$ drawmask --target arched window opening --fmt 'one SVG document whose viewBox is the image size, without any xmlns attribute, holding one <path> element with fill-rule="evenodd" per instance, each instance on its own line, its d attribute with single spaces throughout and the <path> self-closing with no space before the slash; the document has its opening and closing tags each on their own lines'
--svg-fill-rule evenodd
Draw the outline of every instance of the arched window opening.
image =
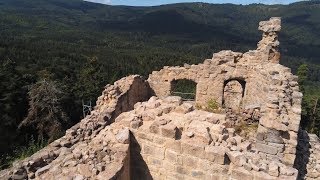
<svg viewBox="0 0 320 180">
<path fill-rule="evenodd" d="M 244 80 L 235 79 L 231 79 L 224 82 L 223 97 L 223 105 L 225 108 L 229 108 L 234 110 L 238 110 L 242 105 L 242 101 L 244 96 L 246 83 Z"/>
<path fill-rule="evenodd" d="M 191 80 L 185 79 L 178 79 L 180 80 L 175 80 L 171 82 L 171 95 L 176 96 L 180 96 L 185 101 L 195 101 L 196 97 L 196 89 L 197 83 Z"/>
</svg>

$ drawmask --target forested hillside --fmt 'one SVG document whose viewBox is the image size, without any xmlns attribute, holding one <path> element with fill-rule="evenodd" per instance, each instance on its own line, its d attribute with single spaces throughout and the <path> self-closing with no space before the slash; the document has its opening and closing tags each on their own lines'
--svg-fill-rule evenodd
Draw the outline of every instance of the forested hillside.
<svg viewBox="0 0 320 180">
<path fill-rule="evenodd" d="M 218 5 L 202 3 L 177 4 L 152 7 L 140 7 L 110 6 L 86 2 L 79 0 L 0 0 L 0 153 L 1 157 L 0 166 L 3 167 L 25 147 L 38 145 L 61 135 L 65 129 L 78 122 L 82 117 L 82 100 L 95 102 L 105 85 L 129 74 L 137 74 L 146 75 L 167 65 L 181 65 L 185 63 L 193 64 L 201 62 L 206 58 L 211 58 L 213 52 L 225 49 L 243 52 L 256 47 L 256 43 L 260 40 L 261 33 L 256 29 L 259 21 L 268 19 L 272 16 L 281 16 L 283 22 L 280 36 L 282 59 L 281 63 L 292 68 L 293 72 L 299 75 L 302 88 L 305 94 L 303 118 L 303 126 L 314 133 L 319 133 L 320 115 L 319 101 L 320 91 L 320 1 L 301 2 L 288 5 L 267 5 L 257 4 L 244 6 L 228 4 Z"/>
</svg>

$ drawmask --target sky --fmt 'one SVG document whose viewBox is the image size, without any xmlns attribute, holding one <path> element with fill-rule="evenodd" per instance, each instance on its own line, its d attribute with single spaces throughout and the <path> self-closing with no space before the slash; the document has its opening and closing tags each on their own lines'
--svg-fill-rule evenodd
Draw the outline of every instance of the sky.
<svg viewBox="0 0 320 180">
<path fill-rule="evenodd" d="M 193 0 L 85 0 L 88 1 L 105 4 L 114 5 L 120 5 L 139 6 L 153 6 L 165 4 L 179 3 L 184 2 L 200 2 L 215 3 L 219 4 L 224 3 L 243 4 L 261 3 L 266 4 L 287 4 L 299 1 L 297 0 L 205 0 L 201 1 Z"/>
</svg>

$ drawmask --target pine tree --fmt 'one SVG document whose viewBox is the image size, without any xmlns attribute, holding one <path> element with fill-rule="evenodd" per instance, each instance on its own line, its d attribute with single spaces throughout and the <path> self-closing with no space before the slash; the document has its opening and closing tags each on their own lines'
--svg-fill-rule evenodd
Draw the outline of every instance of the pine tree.
<svg viewBox="0 0 320 180">
<path fill-rule="evenodd" d="M 28 94 L 30 99 L 29 104 L 28 114 L 26 118 L 20 123 L 19 128 L 20 129 L 26 128 L 30 128 L 37 131 L 37 135 L 39 140 L 47 139 L 48 137 L 49 142 L 62 135 L 65 126 L 68 122 L 68 118 L 62 108 L 60 101 L 62 96 L 62 92 L 58 88 L 56 82 L 49 80 L 43 80 L 38 82 L 31 86 Z"/>
<path fill-rule="evenodd" d="M 304 87 L 306 83 L 308 75 L 309 69 L 308 70 L 308 66 L 307 64 L 303 64 L 299 66 L 297 74 L 299 78 L 298 81 L 298 82 L 300 86 L 300 90 L 304 93 L 305 89 L 305 87 Z"/>
<path fill-rule="evenodd" d="M 89 100 L 95 101 L 95 100 L 101 92 L 103 88 L 103 86 L 107 84 L 106 79 L 105 73 L 103 72 L 103 68 L 101 63 L 98 62 L 98 58 L 97 57 L 93 57 L 88 59 L 88 60 L 81 69 L 78 75 L 78 81 L 74 87 L 74 94 L 82 100 L 88 101 Z"/>
</svg>

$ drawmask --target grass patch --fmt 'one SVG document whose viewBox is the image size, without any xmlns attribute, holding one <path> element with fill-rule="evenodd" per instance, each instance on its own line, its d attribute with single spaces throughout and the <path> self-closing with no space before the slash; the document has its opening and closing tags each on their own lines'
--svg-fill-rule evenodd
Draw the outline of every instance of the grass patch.
<svg viewBox="0 0 320 180">
<path fill-rule="evenodd" d="M 22 160 L 28 157 L 29 157 L 41 149 L 48 145 L 48 142 L 44 140 L 42 140 L 36 141 L 32 138 L 28 145 L 29 146 L 26 146 L 20 147 L 13 151 L 12 153 L 3 155 L 1 158 L 0 170 L 3 169 L 11 167 L 14 162 L 17 161 Z"/>
<path fill-rule="evenodd" d="M 198 104 L 195 105 L 196 109 L 202 110 L 214 113 L 223 113 L 223 109 L 220 106 L 216 100 L 212 99 L 210 99 L 205 106 L 202 106 Z"/>
<path fill-rule="evenodd" d="M 249 139 L 249 137 L 254 137 L 254 134 L 256 134 L 258 128 L 258 124 L 260 123 L 256 122 L 256 123 L 249 124 L 245 122 L 242 121 L 236 125 L 235 125 L 234 129 L 235 127 L 235 133 L 246 139 Z"/>
</svg>

